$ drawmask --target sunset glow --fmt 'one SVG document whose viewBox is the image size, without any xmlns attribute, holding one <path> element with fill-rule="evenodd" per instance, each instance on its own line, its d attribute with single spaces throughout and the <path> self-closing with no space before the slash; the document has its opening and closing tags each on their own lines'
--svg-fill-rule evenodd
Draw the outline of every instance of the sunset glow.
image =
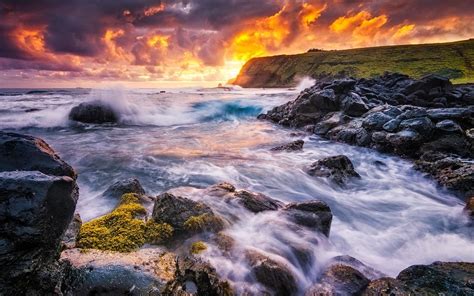
<svg viewBox="0 0 474 296">
<path fill-rule="evenodd" d="M 300 53 L 312 48 L 337 49 L 385 45 L 451 41 L 474 37 L 473 6 L 465 1 L 433 1 L 426 7 L 423 1 L 397 1 L 396 5 L 389 1 L 322 1 L 318 0 L 212 1 L 142 1 L 133 4 L 128 1 L 103 1 L 95 3 L 48 1 L 26 1 L 0 0 L 0 61 L 2 86 L 20 85 L 32 81 L 65 84 L 93 85 L 102 82 L 136 82 L 140 85 L 175 82 L 194 82 L 198 84 L 211 81 L 225 82 L 234 77 L 245 62 L 251 58 L 269 55 Z"/>
</svg>

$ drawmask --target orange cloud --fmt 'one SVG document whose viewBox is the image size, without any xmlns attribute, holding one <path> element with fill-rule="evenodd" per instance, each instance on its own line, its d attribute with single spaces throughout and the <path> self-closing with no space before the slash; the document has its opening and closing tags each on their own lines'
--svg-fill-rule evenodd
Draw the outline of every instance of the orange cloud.
<svg viewBox="0 0 474 296">
<path fill-rule="evenodd" d="M 31 28 L 27 29 L 23 28 L 19 28 L 13 32 L 13 36 L 15 36 L 17 43 L 18 47 L 24 51 L 32 55 L 36 56 L 40 55 L 45 52 L 45 44 L 43 30 L 41 29 Z"/>
</svg>

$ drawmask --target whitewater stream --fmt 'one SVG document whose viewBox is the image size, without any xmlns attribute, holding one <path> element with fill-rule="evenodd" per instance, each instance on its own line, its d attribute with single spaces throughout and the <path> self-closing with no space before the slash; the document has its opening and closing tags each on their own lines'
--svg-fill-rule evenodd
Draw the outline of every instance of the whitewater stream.
<svg viewBox="0 0 474 296">
<path fill-rule="evenodd" d="M 85 221 L 107 213 L 115 206 L 114 202 L 101 196 L 104 190 L 116 181 L 131 177 L 138 178 L 149 195 L 157 195 L 170 189 L 196 200 L 203 199 L 216 211 L 226 217 L 232 215 L 240 218 L 226 231 L 241 249 L 254 248 L 288 264 L 297 277 L 302 289 L 309 286 L 319 272 L 319 267 L 331 257 L 343 254 L 352 256 L 389 276 L 395 276 L 403 269 L 414 264 L 429 264 L 435 261 L 474 261 L 474 234 L 462 212 L 463 204 L 456 196 L 437 187 L 435 183 L 414 170 L 409 162 L 398 157 L 381 154 L 372 150 L 332 142 L 256 119 L 257 115 L 296 97 L 298 90 L 226 89 L 168 89 L 164 93 L 156 89 L 130 89 L 100 90 L 74 89 L 34 91 L 30 90 L 0 90 L 0 129 L 42 137 L 77 171 L 80 194 L 77 210 Z M 256 215 L 235 207 L 201 196 L 196 188 L 204 188 L 223 181 L 234 184 L 237 188 L 260 192 L 284 202 L 321 199 L 329 205 L 334 216 L 329 239 L 309 231 L 296 232 L 275 212 L 264 212 Z M 325 180 L 306 175 L 304 169 L 317 159 L 345 153 L 351 160 L 362 178 L 349 183 L 345 188 L 338 187 Z M 88 125 L 73 123 L 67 119 L 70 109 L 81 102 L 98 99 L 104 101 L 120 113 L 120 124 Z M 220 274 L 240 287 L 248 280 L 248 267 L 243 260 L 229 259 L 212 246 L 202 255 L 213 263 Z M 269 148 L 302 138 L 306 142 L 301 152 L 271 152 Z M 296 259 L 293 246 L 307 250 L 313 255 L 306 266 Z M 248 284 L 250 289 L 258 289 L 257 285 Z"/>
</svg>

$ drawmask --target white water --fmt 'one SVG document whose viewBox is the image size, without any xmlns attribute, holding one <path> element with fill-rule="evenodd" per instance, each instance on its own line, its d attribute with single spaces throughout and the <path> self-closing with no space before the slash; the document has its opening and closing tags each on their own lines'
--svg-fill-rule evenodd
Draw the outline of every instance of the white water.
<svg viewBox="0 0 474 296">
<path fill-rule="evenodd" d="M 0 97 L 0 128 L 44 137 L 79 174 L 80 198 L 77 211 L 87 220 L 107 212 L 115 205 L 100 195 L 114 181 L 129 177 L 138 177 L 149 194 L 156 194 L 172 189 L 196 200 L 204 199 L 215 211 L 236 222 L 225 232 L 237 241 L 237 249 L 229 260 L 213 246 L 202 255 L 214 262 L 219 272 L 241 287 L 257 291 L 258 285 L 247 280 L 249 270 L 243 259 L 243 249 L 255 248 L 288 265 L 297 276 L 302 289 L 314 282 L 321 267 L 330 257 L 346 253 L 391 276 L 412 264 L 428 264 L 434 261 L 474 261 L 474 234 L 462 212 L 463 204 L 457 197 L 436 187 L 435 183 L 412 169 L 410 163 L 399 158 L 380 154 L 371 150 L 334 143 L 310 135 L 290 136 L 294 131 L 254 119 L 259 113 L 294 98 L 298 91 L 270 90 L 174 89 L 160 94 L 158 90 L 117 90 L 74 90 L 34 94 L 4 95 Z M 334 215 L 329 240 L 308 230 L 296 232 L 290 223 L 275 212 L 251 214 L 234 204 L 230 206 L 193 188 L 202 188 L 226 180 L 238 187 L 260 192 L 285 202 L 320 199 L 328 203 Z M 309 177 L 303 168 L 321 157 L 344 154 L 352 160 L 362 179 L 351 183 L 345 188 L 335 187 L 325 180 Z M 100 126 L 71 123 L 66 117 L 70 109 L 81 102 L 98 99 L 104 101 L 120 113 L 120 124 Z M 269 148 L 303 137 L 306 144 L 302 152 L 288 153 L 270 153 Z M 298 262 L 290 246 L 306 249 L 313 255 L 308 265 Z M 40 110 L 29 112 L 24 111 L 33 108 Z"/>
</svg>

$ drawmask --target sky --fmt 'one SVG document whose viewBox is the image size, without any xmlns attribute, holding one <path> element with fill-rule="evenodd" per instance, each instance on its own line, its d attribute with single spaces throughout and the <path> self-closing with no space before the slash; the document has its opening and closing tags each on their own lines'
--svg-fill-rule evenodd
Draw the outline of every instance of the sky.
<svg viewBox="0 0 474 296">
<path fill-rule="evenodd" d="M 474 6 L 471 0 L 452 0 L 448 1 L 432 0 L 327 0 L 129 0 L 0 0 L 0 87 L 86 87 L 119 83 L 141 87 L 207 85 L 225 82 L 237 75 L 242 65 L 250 58 L 269 55 L 301 53 L 313 48 L 330 50 L 383 45 L 443 42 L 474 38 Z"/>
</svg>

